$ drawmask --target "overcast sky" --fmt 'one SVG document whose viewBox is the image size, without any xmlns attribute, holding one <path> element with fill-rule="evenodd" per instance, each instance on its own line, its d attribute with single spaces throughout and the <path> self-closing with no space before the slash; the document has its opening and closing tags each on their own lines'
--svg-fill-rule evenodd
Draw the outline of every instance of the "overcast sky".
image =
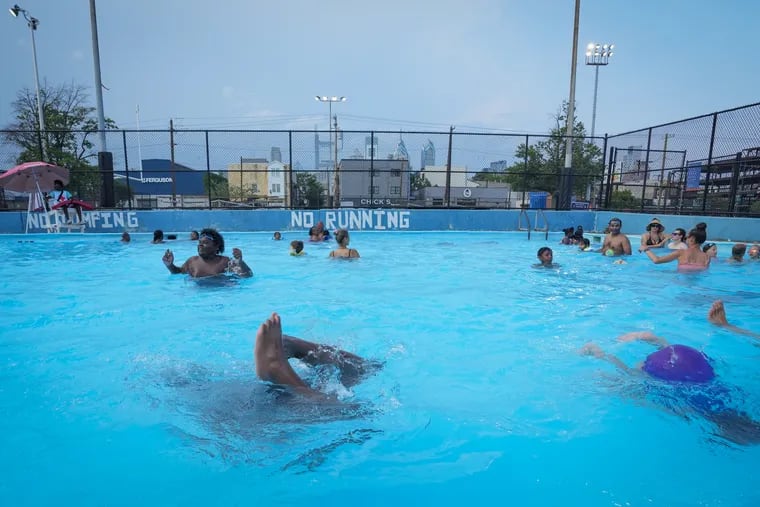
<svg viewBox="0 0 760 507">
<path fill-rule="evenodd" d="M 552 126 L 552 116 L 569 96 L 574 2 L 570 0 L 365 1 L 327 0 L 252 1 L 146 0 L 98 1 L 97 10 L 105 114 L 124 129 L 136 129 L 138 104 L 140 128 L 166 129 L 172 117 L 177 128 L 327 129 L 328 106 L 313 100 L 316 94 L 347 96 L 347 102 L 333 106 L 343 130 L 446 130 L 454 124 L 459 132 L 479 128 L 545 134 Z M 600 69 L 596 134 L 617 133 L 760 101 L 757 59 L 756 22 L 760 17 L 760 1 L 658 0 L 622 1 L 582 0 L 577 65 L 577 115 L 590 131 L 595 70 L 583 63 L 587 42 L 614 43 L 617 47 L 609 65 Z M 95 105 L 89 0 L 25 0 L 20 5 L 41 21 L 36 36 L 40 79 L 50 84 L 75 83 L 88 86 Z M 5 56 L 0 81 L 0 126 L 12 121 L 11 103 L 19 89 L 34 87 L 30 33 L 24 21 L 5 12 L 0 18 L 0 38 Z"/>
</svg>

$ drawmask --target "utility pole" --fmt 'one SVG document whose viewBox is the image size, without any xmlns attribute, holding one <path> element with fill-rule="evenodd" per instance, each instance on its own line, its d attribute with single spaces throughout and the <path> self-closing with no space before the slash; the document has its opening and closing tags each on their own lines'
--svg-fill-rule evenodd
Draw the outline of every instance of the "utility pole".
<svg viewBox="0 0 760 507">
<path fill-rule="evenodd" d="M 334 131 L 335 135 L 334 150 L 334 184 L 333 203 L 334 207 L 339 208 L 340 206 L 340 183 L 339 168 L 337 159 L 338 155 L 338 130 L 337 115 L 333 116 L 334 124 Z"/>
<path fill-rule="evenodd" d="M 453 136 L 454 126 L 450 126 L 449 140 L 448 145 L 447 164 L 446 179 L 446 183 L 444 201 L 446 202 L 446 206 L 450 208 L 451 186 L 451 174 L 452 152 Z"/>
<path fill-rule="evenodd" d="M 664 172 L 666 163 L 667 151 L 668 141 L 669 137 L 669 133 L 664 133 L 664 143 L 662 155 L 661 171 L 659 181 L 659 186 L 658 203 L 662 206 L 663 202 L 662 195 L 664 190 L 663 187 Z"/>
<path fill-rule="evenodd" d="M 562 173 L 560 188 L 560 201 L 558 209 L 563 210 L 569 210 L 571 206 L 572 194 L 573 172 L 572 166 L 574 117 L 576 76 L 576 67 L 578 39 L 578 32 L 580 12 L 580 0 L 575 0 L 575 6 L 571 68 L 570 91 L 567 114 L 565 140 L 566 144 L 565 157 L 565 163 Z"/>
<path fill-rule="evenodd" d="M 172 207 L 176 207 L 176 193 L 175 170 L 175 158 L 174 145 L 175 147 L 174 138 L 174 132 L 173 119 L 170 119 L 170 171 L 172 183 Z"/>
</svg>

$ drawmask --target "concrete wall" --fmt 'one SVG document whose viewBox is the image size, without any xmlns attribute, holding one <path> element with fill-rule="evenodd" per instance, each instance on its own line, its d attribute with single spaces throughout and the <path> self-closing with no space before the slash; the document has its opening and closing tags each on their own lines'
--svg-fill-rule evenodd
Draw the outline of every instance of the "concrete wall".
<svg viewBox="0 0 760 507">
<path fill-rule="evenodd" d="M 408 230 L 413 231 L 462 230 L 513 231 L 529 227 L 526 215 L 517 210 L 418 210 L 396 209 L 282 210 L 183 210 L 161 211 L 95 211 L 83 212 L 87 232 L 108 233 L 119 233 L 125 230 L 132 232 L 151 232 L 156 229 L 179 233 L 211 227 L 224 231 L 270 231 L 305 230 L 321 219 L 329 229 L 344 227 L 354 230 Z M 527 215 L 532 229 L 543 228 L 548 224 L 550 231 L 557 232 L 567 227 L 582 225 L 585 231 L 602 231 L 612 216 L 622 219 L 624 233 L 641 235 L 652 216 L 639 214 L 586 211 L 544 211 L 528 210 Z M 760 240 L 760 219 L 714 217 L 657 215 L 669 233 L 675 226 L 688 230 L 701 221 L 708 223 L 708 236 L 711 240 L 748 241 Z M 0 233 L 24 234 L 27 212 L 9 212 L 0 213 Z M 37 213 L 30 221 L 29 233 L 46 232 L 40 222 L 41 214 Z"/>
</svg>

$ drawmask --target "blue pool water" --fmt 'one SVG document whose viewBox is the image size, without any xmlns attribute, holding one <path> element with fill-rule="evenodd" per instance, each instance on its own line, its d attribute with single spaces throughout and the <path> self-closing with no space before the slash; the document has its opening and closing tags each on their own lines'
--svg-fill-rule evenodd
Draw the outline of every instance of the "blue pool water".
<svg viewBox="0 0 760 507">
<path fill-rule="evenodd" d="M 196 252 L 190 240 L 153 245 L 139 233 L 126 246 L 110 235 L 5 236 L 1 238 L 0 433 L 0 497 L 5 505 L 326 505 L 453 505 L 490 500 L 501 505 L 666 506 L 760 505 L 755 471 L 760 460 L 760 445 L 740 446 L 716 435 L 716 427 L 640 380 L 625 377 L 608 364 L 576 353 L 589 340 L 633 365 L 654 349 L 644 344 L 620 344 L 614 339 L 627 331 L 646 330 L 705 351 L 735 406 L 760 420 L 759 349 L 752 340 L 711 326 L 704 318 L 713 299 L 724 299 L 732 323 L 760 332 L 760 263 L 734 267 L 720 262 L 701 274 L 677 274 L 674 264 L 657 266 L 637 253 L 618 266 L 609 258 L 559 245 L 560 235 L 526 237 L 526 233 L 356 233 L 350 243 L 363 255 L 359 261 L 328 261 L 329 246 L 306 244 L 306 257 L 288 256 L 289 240 L 304 239 L 304 233 L 285 233 L 285 241 L 273 242 L 267 234 L 225 234 L 228 252 L 238 245 L 256 276 L 224 286 L 207 286 L 167 272 L 160 259 L 168 245 L 180 262 Z M 383 371 L 348 390 L 330 373 L 294 364 L 299 373 L 343 402 L 323 407 L 275 396 L 255 379 L 251 357 L 255 329 L 273 310 L 280 313 L 286 333 L 338 346 L 385 363 Z M 559 270 L 531 269 L 538 247 L 552 246 Z M 719 257 L 728 257 L 729 247 L 722 244 Z"/>
</svg>

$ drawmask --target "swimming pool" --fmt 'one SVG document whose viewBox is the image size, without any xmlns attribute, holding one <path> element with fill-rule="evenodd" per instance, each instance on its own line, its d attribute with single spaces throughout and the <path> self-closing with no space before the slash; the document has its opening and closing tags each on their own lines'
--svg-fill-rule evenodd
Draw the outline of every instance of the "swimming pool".
<svg viewBox="0 0 760 507">
<path fill-rule="evenodd" d="M 3 322 L 0 394 L 3 445 L 0 493 L 9 505 L 189 505 L 280 504 L 447 505 L 486 500 L 512 505 L 759 505 L 760 493 L 752 478 L 760 457 L 760 446 L 738 446 L 713 435 L 714 427 L 697 417 L 679 416 L 650 400 L 631 399 L 640 382 L 624 378 L 608 364 L 575 353 L 591 340 L 633 365 L 652 349 L 643 344 L 616 344 L 615 337 L 632 330 L 651 330 L 673 342 L 701 348 L 715 360 L 716 371 L 746 411 L 760 419 L 759 349 L 751 340 L 711 326 L 704 317 L 713 299 L 725 300 L 731 322 L 759 332 L 760 263 L 737 267 L 719 263 L 703 274 L 677 274 L 675 264 L 656 265 L 637 253 L 618 266 L 609 258 L 558 245 L 561 234 L 527 236 L 523 233 L 354 233 L 350 239 L 363 258 L 347 262 L 327 260 L 330 246 L 307 244 L 304 258 L 287 255 L 289 240 L 304 239 L 304 233 L 284 233 L 285 241 L 273 242 L 268 234 L 225 233 L 227 252 L 239 245 L 256 276 L 227 286 L 204 286 L 167 272 L 160 259 L 167 245 L 180 261 L 196 252 L 190 240 L 151 246 L 148 234 L 134 234 L 132 244 L 120 244 L 116 235 L 37 235 L 0 237 Z M 296 369 L 345 401 L 343 405 L 324 407 L 274 400 L 255 379 L 250 355 L 256 328 L 273 310 L 281 314 L 285 333 L 331 344 L 386 363 L 383 370 L 348 391 L 327 372 L 314 372 L 297 365 Z M 531 269 L 538 247 L 551 245 L 559 270 Z M 728 248 L 721 244 L 719 257 L 728 257 Z"/>
</svg>

